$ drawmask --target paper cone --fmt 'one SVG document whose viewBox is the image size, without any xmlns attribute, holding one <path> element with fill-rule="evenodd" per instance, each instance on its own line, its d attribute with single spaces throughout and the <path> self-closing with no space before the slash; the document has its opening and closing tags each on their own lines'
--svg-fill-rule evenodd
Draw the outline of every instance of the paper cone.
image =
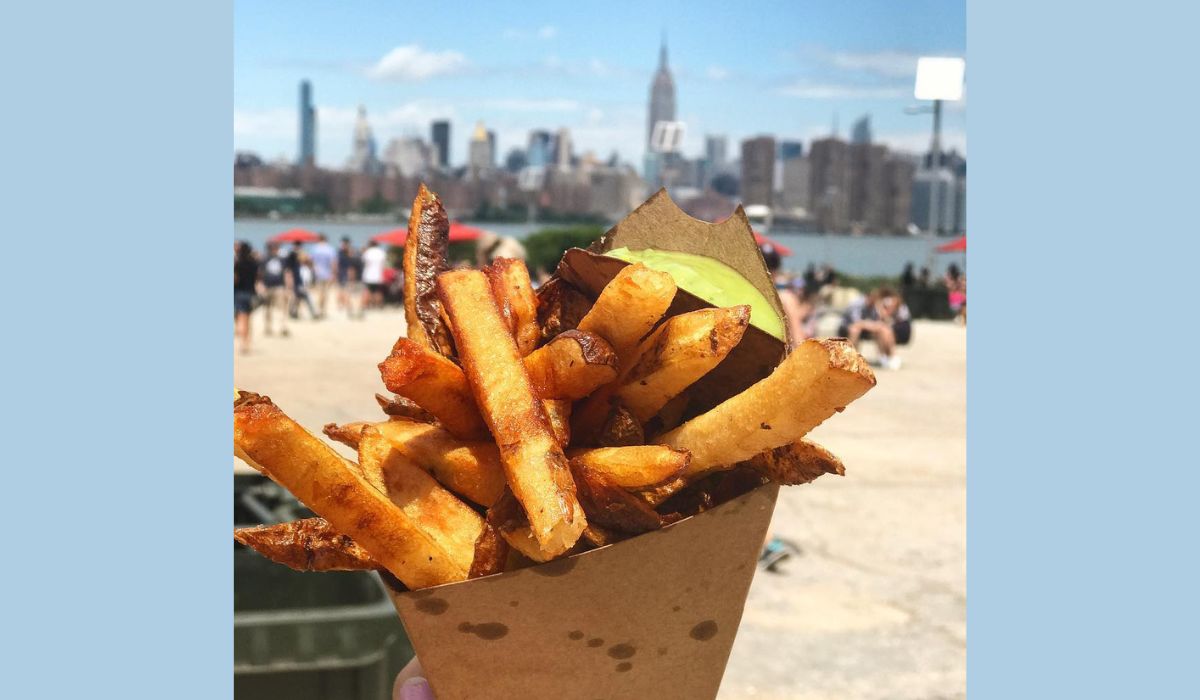
<svg viewBox="0 0 1200 700">
<path fill-rule="evenodd" d="M 438 700 L 477 698 L 682 698 L 712 698 L 717 694 L 779 489 L 769 484 L 658 531 L 550 563 L 488 577 L 411 592 L 389 592 Z M 687 217 L 662 189 L 589 248 L 569 250 L 555 273 L 593 298 L 628 263 L 602 254 L 614 248 L 673 250 L 712 257 L 732 267 L 763 293 L 781 318 L 782 309 L 742 208 L 719 225 Z M 721 364 L 688 389 L 688 414 L 704 411 L 767 376 L 783 357 L 784 343 L 751 325 L 738 345 Z M 680 289 L 667 316 L 712 305 Z"/>
<path fill-rule="evenodd" d="M 618 544 L 549 563 L 481 579 L 390 595 L 438 700 L 477 698 L 551 698 L 595 700 L 599 698 L 713 698 L 720 684 L 779 489 L 770 484 L 666 528 Z"/>
</svg>

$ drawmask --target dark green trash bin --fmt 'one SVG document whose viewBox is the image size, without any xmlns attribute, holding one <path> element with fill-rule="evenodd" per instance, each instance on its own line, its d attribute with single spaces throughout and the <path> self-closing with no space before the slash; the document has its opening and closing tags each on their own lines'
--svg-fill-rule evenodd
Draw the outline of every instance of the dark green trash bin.
<svg viewBox="0 0 1200 700">
<path fill-rule="evenodd" d="M 235 697 L 242 700 L 286 698 L 290 700 L 385 700 L 390 697 L 392 680 L 413 653 L 379 576 L 366 572 L 301 573 L 269 561 L 235 544 L 234 559 L 234 653 Z M 303 510 L 257 476 L 235 478 L 235 516 L 242 526 L 268 519 L 254 516 L 287 511 L 303 518 Z"/>
</svg>

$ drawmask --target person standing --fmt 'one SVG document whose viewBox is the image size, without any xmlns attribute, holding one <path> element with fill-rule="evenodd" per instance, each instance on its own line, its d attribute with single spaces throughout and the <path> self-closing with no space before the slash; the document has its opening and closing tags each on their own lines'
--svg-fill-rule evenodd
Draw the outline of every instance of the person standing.
<svg viewBox="0 0 1200 700">
<path fill-rule="evenodd" d="M 262 280 L 265 292 L 265 309 L 266 313 L 265 332 L 268 336 L 273 334 L 273 316 L 278 309 L 281 336 L 285 337 L 289 335 L 287 325 L 290 303 L 290 290 L 293 285 L 292 274 L 288 268 L 286 258 L 281 254 L 277 243 L 268 243 L 266 260 L 262 263 Z"/>
<path fill-rule="evenodd" d="M 364 308 L 370 307 L 377 308 L 382 307 L 383 303 L 384 279 L 384 270 L 386 266 L 386 251 L 374 241 L 369 241 L 361 256 L 362 266 L 362 280 L 367 288 L 364 298 Z"/>
<path fill-rule="evenodd" d="M 324 317 L 326 313 L 328 296 L 337 272 L 338 260 L 338 253 L 328 241 L 326 235 L 322 233 L 319 237 L 319 241 L 311 247 L 310 254 L 312 260 L 314 279 L 314 286 L 317 296 L 317 306 L 320 317 Z"/>
<path fill-rule="evenodd" d="M 292 285 L 291 304 L 289 310 L 289 316 L 293 319 L 299 319 L 299 308 L 301 301 L 305 304 L 312 318 L 317 318 L 316 311 L 308 294 L 307 286 L 311 283 L 311 270 L 305 270 L 308 258 L 300 242 L 295 242 L 286 258 L 286 266 L 292 277 Z M 306 272 L 308 279 L 306 283 Z"/>
<path fill-rule="evenodd" d="M 349 274 L 356 265 L 358 257 L 347 236 L 343 236 L 337 251 L 336 276 L 338 288 L 338 308 L 349 311 Z"/>
<path fill-rule="evenodd" d="M 253 309 L 259 275 L 259 264 L 249 243 L 241 240 L 237 245 L 234 263 L 234 297 L 235 319 L 235 335 L 240 341 L 240 352 L 247 355 L 250 350 L 250 315 Z"/>
</svg>

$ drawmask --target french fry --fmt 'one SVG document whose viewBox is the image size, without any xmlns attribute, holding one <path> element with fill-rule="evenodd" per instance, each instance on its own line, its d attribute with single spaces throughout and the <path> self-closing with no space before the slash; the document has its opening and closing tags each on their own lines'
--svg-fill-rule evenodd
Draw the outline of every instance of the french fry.
<svg viewBox="0 0 1200 700">
<path fill-rule="evenodd" d="M 542 404 L 551 430 L 560 446 L 564 448 L 569 444 L 571 436 L 570 418 L 573 404 L 568 400 L 543 400 Z"/>
<path fill-rule="evenodd" d="M 807 439 L 802 439 L 793 443 L 762 452 L 742 464 L 774 482 L 783 485 L 796 485 L 810 482 L 824 474 L 845 475 L 845 469 L 841 460 L 823 447 Z"/>
<path fill-rule="evenodd" d="M 607 340 L 618 355 L 620 367 L 625 368 L 631 363 L 639 342 L 647 335 L 669 307 L 677 289 L 674 281 L 670 274 L 653 270 L 640 263 L 625 266 L 603 289 L 595 303 L 578 325 L 578 330 L 594 333 Z"/>
<path fill-rule="evenodd" d="M 435 287 L 436 276 L 447 268 L 447 255 L 449 243 L 449 222 L 443 205 L 439 198 L 421 183 L 413 203 L 403 258 L 405 315 L 408 329 L 407 334 L 417 345 L 453 357 L 454 351 L 451 335 L 445 325 Z"/>
<path fill-rule="evenodd" d="M 822 422 L 845 407 L 875 385 L 876 381 L 866 362 L 847 341 L 840 339 L 810 339 L 803 342 L 767 377 L 709 411 L 656 438 L 657 443 L 688 450 L 693 456 L 683 476 L 691 478 L 715 468 L 734 464 L 753 457 L 761 452 L 797 441 Z"/>
<path fill-rule="evenodd" d="M 498 258 L 485 270 L 498 306 L 505 311 L 520 355 L 524 357 L 534 351 L 541 337 L 541 332 L 537 322 L 537 304 L 526 265 L 523 261 L 506 258 Z"/>
<path fill-rule="evenodd" d="M 582 539 L 595 548 L 606 546 L 627 539 L 629 535 L 596 525 L 595 523 L 589 523 L 583 534 Z"/>
<path fill-rule="evenodd" d="M 505 475 L 496 443 L 488 441 L 461 441 L 437 426 L 399 419 L 378 423 L 373 427 L 391 443 L 393 447 L 430 472 L 446 488 L 480 505 L 491 506 L 501 495 L 506 485 Z"/>
<path fill-rule="evenodd" d="M 534 536 L 532 528 L 519 502 L 510 490 L 506 489 L 503 495 L 487 512 L 487 522 L 514 551 L 535 562 L 548 562 L 558 555 L 543 549 Z"/>
<path fill-rule="evenodd" d="M 483 519 L 472 509 L 440 485 L 423 469 L 401 452 L 393 448 L 392 443 L 373 426 L 363 428 L 358 449 L 359 464 L 368 481 L 373 484 L 382 484 L 386 495 L 410 520 L 418 526 L 436 552 L 459 567 L 467 576 L 472 565 L 476 543 L 483 529 Z"/>
<path fill-rule="evenodd" d="M 742 305 L 724 308 L 707 308 L 671 317 L 652 333 L 641 345 L 637 353 L 637 360 L 621 378 L 615 396 L 635 417 L 644 422 L 649 420 L 672 399 L 719 364 L 740 341 L 749 322 L 750 307 Z"/>
<path fill-rule="evenodd" d="M 577 487 L 579 498 L 591 524 L 629 534 L 638 534 L 659 528 L 663 525 L 660 517 L 646 502 L 620 486 L 603 474 L 573 459 L 571 466 Z"/>
<path fill-rule="evenodd" d="M 473 561 L 467 578 L 474 578 L 491 575 L 503 572 L 509 555 L 510 547 L 493 525 L 485 521 L 483 529 L 475 544 Z"/>
<path fill-rule="evenodd" d="M 542 549 L 554 555 L 570 550 L 586 526 L 586 518 L 576 498 L 574 485 L 566 458 L 549 424 L 544 408 L 539 404 L 512 337 L 507 331 L 484 274 L 475 270 L 455 270 L 439 275 L 437 286 L 442 303 L 449 315 L 458 351 L 476 401 L 499 448 L 508 484 L 529 518 L 534 536 Z"/>
<path fill-rule="evenodd" d="M 396 417 L 431 423 L 437 419 L 410 399 L 395 395 L 389 397 L 376 392 L 375 397 L 383 412 L 391 417 Z"/>
<path fill-rule="evenodd" d="M 594 442 L 597 446 L 608 447 L 615 447 L 641 445 L 646 441 L 643 426 L 628 410 L 621 406 L 617 406 L 609 414 L 607 419 Z M 571 427 L 577 428 L 574 422 Z"/>
<path fill-rule="evenodd" d="M 343 424 L 330 423 L 323 426 L 323 434 L 335 441 L 357 450 L 360 442 L 362 432 L 364 428 L 375 425 L 374 423 L 366 422 L 354 422 Z"/>
<path fill-rule="evenodd" d="M 605 476 L 622 488 L 640 490 L 673 480 L 681 474 L 688 464 L 690 457 L 689 453 L 660 445 L 638 445 L 634 446 L 568 450 L 568 455 L 572 462 L 583 465 Z"/>
<path fill-rule="evenodd" d="M 241 544 L 254 550 L 266 558 L 299 571 L 332 571 L 373 570 L 381 567 L 367 551 L 350 538 L 338 532 L 323 518 L 308 518 L 296 521 L 271 525 L 234 529 L 234 539 Z"/>
<path fill-rule="evenodd" d="M 524 364 L 535 391 L 542 399 L 581 399 L 599 387 L 614 380 L 617 375 L 617 357 L 611 345 L 598 335 L 570 329 L 558 335 L 545 345 L 525 357 Z"/>
<path fill-rule="evenodd" d="M 539 287 L 536 293 L 537 307 L 537 321 L 543 340 L 549 340 L 566 331 L 575 329 L 591 307 L 591 303 L 581 291 L 561 278 L 556 277 Z"/>
<path fill-rule="evenodd" d="M 372 557 L 407 586 L 414 589 L 466 579 L 471 560 L 447 555 L 426 530 L 427 521 L 414 518 L 366 480 L 329 446 L 290 419 L 266 397 L 243 391 L 234 405 L 234 445 L 257 463 L 264 465 L 270 476 L 318 515 L 326 519 L 334 529 L 350 537 L 370 553 Z M 472 549 L 477 531 L 470 533 Z"/>
<path fill-rule="evenodd" d="M 464 439 L 486 438 L 487 430 L 463 371 L 453 361 L 406 338 L 400 338 L 395 344 L 389 357 L 378 365 L 384 383 L 390 391 L 410 399 L 436 417 L 439 423 L 455 436 Z"/>
</svg>

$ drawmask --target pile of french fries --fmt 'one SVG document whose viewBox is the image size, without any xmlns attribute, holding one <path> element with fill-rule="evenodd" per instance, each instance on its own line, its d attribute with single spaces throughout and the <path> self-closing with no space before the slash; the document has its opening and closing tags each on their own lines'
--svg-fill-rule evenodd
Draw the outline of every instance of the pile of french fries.
<svg viewBox="0 0 1200 700">
<path fill-rule="evenodd" d="M 408 331 L 378 366 L 389 395 L 376 395 L 385 415 L 377 421 L 325 426 L 325 435 L 358 451 L 351 462 L 284 414 L 269 398 L 247 391 L 234 392 L 235 455 L 288 489 L 319 518 L 237 530 L 234 538 L 271 559 L 300 570 L 384 569 L 411 590 L 497 573 L 615 543 L 695 514 L 765 483 L 798 484 L 845 469 L 836 457 L 803 436 L 876 384 L 862 357 L 845 340 L 809 340 L 800 344 L 765 378 L 708 411 L 684 421 L 688 388 L 720 363 L 741 340 L 749 322 L 749 307 L 708 308 L 663 318 L 678 290 L 671 276 L 636 263 L 622 268 L 593 301 L 558 277 L 534 292 L 525 263 L 501 258 L 483 270 L 447 270 L 448 222 L 440 200 L 422 186 L 414 205 L 404 263 Z"/>
</svg>

